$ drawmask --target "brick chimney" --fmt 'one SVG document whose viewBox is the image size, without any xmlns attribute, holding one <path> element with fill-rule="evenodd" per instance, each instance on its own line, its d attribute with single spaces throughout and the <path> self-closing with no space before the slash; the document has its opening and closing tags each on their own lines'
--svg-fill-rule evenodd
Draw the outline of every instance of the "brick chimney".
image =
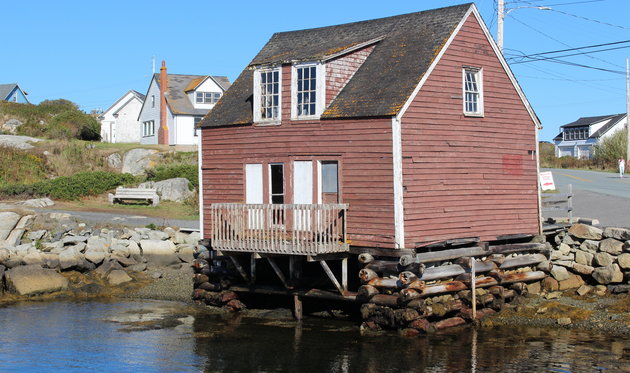
<svg viewBox="0 0 630 373">
<path fill-rule="evenodd" d="M 162 61 L 162 65 L 160 69 L 159 86 L 160 84 L 160 123 L 158 131 L 158 144 L 169 144 L 168 128 L 167 117 L 167 110 L 166 97 L 165 95 L 168 90 L 168 84 L 167 69 L 164 61 Z"/>
</svg>

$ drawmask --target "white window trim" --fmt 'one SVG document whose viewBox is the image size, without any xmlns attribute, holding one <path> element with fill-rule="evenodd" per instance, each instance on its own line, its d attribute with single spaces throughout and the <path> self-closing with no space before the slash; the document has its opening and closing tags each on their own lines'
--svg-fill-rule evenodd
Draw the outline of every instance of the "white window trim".
<svg viewBox="0 0 630 373">
<path fill-rule="evenodd" d="M 484 100 L 483 77 L 483 69 L 478 67 L 464 66 L 462 69 L 462 105 L 464 116 L 473 117 L 484 117 Z M 466 109 L 466 71 L 472 71 L 476 72 L 478 91 L 479 91 L 478 110 L 477 112 L 468 112 Z"/>
<path fill-rule="evenodd" d="M 314 63 L 300 63 L 292 65 L 291 72 L 291 120 L 306 120 L 319 119 L 325 108 L 326 89 L 325 68 L 323 63 Z M 308 67 L 312 66 L 316 67 L 316 115 L 305 115 L 297 116 L 297 69 L 303 67 Z"/>
<path fill-rule="evenodd" d="M 258 68 L 254 71 L 253 94 L 253 120 L 256 125 L 280 125 L 282 118 L 282 66 L 275 66 L 273 67 Z M 278 107 L 278 117 L 271 119 L 263 119 L 260 114 L 261 106 L 261 90 L 260 92 L 261 76 L 261 72 L 271 72 L 273 71 L 278 71 L 279 96 Z"/>
</svg>

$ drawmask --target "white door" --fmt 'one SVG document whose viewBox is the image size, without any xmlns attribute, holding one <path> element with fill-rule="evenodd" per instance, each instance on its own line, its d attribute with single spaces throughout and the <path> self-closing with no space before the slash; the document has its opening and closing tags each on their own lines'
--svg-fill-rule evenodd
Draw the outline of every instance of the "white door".
<svg viewBox="0 0 630 373">
<path fill-rule="evenodd" d="M 245 164 L 246 204 L 263 204 L 263 169 L 262 164 Z M 259 229 L 263 227 L 263 209 L 254 210 L 256 209 L 250 209 L 248 219 L 250 229 Z"/>
<path fill-rule="evenodd" d="M 312 161 L 295 161 L 293 164 L 293 198 L 294 204 L 313 204 L 313 170 Z M 310 209 L 296 209 L 294 212 L 294 227 L 298 230 L 308 230 L 310 225 Z"/>
</svg>

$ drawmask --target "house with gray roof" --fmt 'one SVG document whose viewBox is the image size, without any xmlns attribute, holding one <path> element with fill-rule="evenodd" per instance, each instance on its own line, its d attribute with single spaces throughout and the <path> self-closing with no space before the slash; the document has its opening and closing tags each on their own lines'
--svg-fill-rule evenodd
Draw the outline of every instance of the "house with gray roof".
<svg viewBox="0 0 630 373">
<path fill-rule="evenodd" d="M 98 118 L 101 124 L 101 141 L 115 143 L 139 143 L 141 138 L 141 126 L 138 117 L 146 96 L 134 90 L 130 90 L 123 95 L 113 104 Z"/>
<path fill-rule="evenodd" d="M 153 75 L 143 104 L 138 117 L 140 129 L 140 143 L 145 144 L 193 145 L 199 144 L 198 132 L 195 126 L 216 104 L 231 84 L 226 76 L 197 75 L 167 74 L 164 61 L 161 71 Z"/>
<path fill-rule="evenodd" d="M 578 158 L 591 158 L 594 154 L 594 146 L 601 140 L 610 136 L 626 127 L 627 118 L 627 114 L 623 113 L 621 114 L 616 114 L 588 117 L 582 117 L 573 122 L 564 125 L 560 127 L 560 132 L 553 140 L 555 145 L 556 157 L 570 156 Z"/>
<path fill-rule="evenodd" d="M 0 84 L 0 101 L 5 101 L 21 103 L 30 103 L 27 98 L 28 93 L 22 90 L 17 83 L 13 83 L 9 84 Z"/>
</svg>

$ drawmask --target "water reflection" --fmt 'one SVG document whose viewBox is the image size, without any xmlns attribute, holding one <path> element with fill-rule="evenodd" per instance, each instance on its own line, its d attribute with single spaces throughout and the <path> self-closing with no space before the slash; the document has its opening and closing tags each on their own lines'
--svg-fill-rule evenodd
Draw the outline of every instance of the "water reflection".
<svg viewBox="0 0 630 373">
<path fill-rule="evenodd" d="M 589 372 L 608 371 L 613 372 L 630 371 L 630 339 L 592 335 L 575 330 L 507 328 L 487 329 L 458 329 L 439 334 L 414 338 L 402 338 L 394 334 L 379 336 L 360 336 L 356 327 L 347 328 L 347 323 L 330 320 L 307 320 L 300 325 L 288 320 L 281 322 L 269 322 L 241 317 L 232 320 L 226 319 L 220 323 L 209 319 L 199 318 L 194 321 L 196 354 L 208 357 L 204 370 L 211 372 L 399 372 L 423 371 L 428 372 Z"/>
<path fill-rule="evenodd" d="M 404 338 L 394 334 L 361 337 L 356 324 L 343 321 L 309 318 L 299 324 L 290 318 L 216 314 L 196 311 L 178 303 L 168 302 L 52 302 L 48 303 L 26 303 L 0 308 L 0 372 L 42 371 L 165 371 L 252 372 L 567 372 L 630 372 L 630 337 L 610 337 L 563 329 L 538 329 L 504 328 L 475 330 L 466 328 L 428 336 Z"/>
</svg>

